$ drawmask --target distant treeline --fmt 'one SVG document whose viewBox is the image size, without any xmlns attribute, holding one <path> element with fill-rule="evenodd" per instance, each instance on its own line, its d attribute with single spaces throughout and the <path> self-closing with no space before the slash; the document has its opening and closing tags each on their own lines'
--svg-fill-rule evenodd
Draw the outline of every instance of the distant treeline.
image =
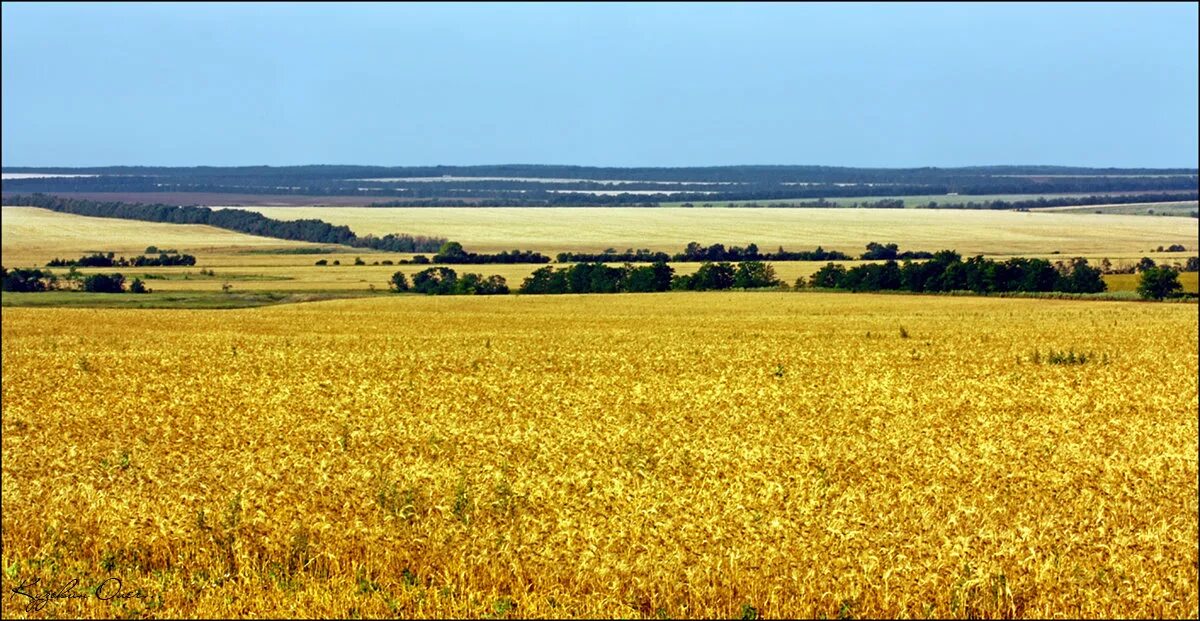
<svg viewBox="0 0 1200 621">
<path fill-rule="evenodd" d="M 998 200 L 976 202 L 972 201 L 964 202 L 940 203 L 933 201 L 917 206 L 933 209 L 973 209 L 996 210 L 1026 210 L 1053 207 L 1093 205 L 1168 202 L 1180 202 L 1200 200 L 1200 192 L 1190 191 L 1188 192 L 1172 192 L 1146 193 L 1134 195 L 1110 195 L 1051 198 L 1042 198 L 1012 201 Z"/>
<path fill-rule="evenodd" d="M 875 169 L 810 166 L 744 166 L 672 168 L 611 168 L 523 165 L 447 167 L 304 166 L 286 167 L 204 167 L 182 168 L 144 167 L 62 168 L 6 168 L 5 172 L 37 172 L 95 176 L 4 179 L 3 189 L 12 192 L 206 192 L 211 193 L 363 196 L 382 206 L 399 197 L 413 200 L 394 203 L 403 206 L 479 206 L 528 205 L 557 206 L 658 204 L 664 202 L 701 202 L 867 196 L 1085 193 L 1133 191 L 1196 191 L 1198 178 L 1196 169 L 1105 169 L 1035 166 L 1006 166 L 951 168 Z M 488 178 L 463 182 L 453 177 Z M 641 193 L 607 194 L 624 190 Z M 555 179 L 551 184 L 533 179 Z"/>
<path fill-rule="evenodd" d="M 1090 266 L 1085 258 L 1075 258 L 1065 262 L 1052 263 L 1042 259 L 1015 258 L 999 262 L 979 256 L 963 261 L 959 253 L 949 250 L 935 252 L 931 260 L 917 263 L 906 261 L 901 265 L 892 259 L 882 264 L 861 265 L 848 269 L 841 265 L 831 263 L 821 268 L 806 281 L 799 279 L 795 285 L 861 291 L 902 290 L 916 292 L 937 292 L 967 290 L 977 293 L 1018 292 L 1049 292 L 1092 293 L 1106 291 L 1106 285 L 1101 276 L 1101 270 Z"/>
<path fill-rule="evenodd" d="M 608 195 L 569 193 L 552 193 L 536 188 L 533 194 L 522 193 L 518 198 L 507 198 L 487 197 L 474 200 L 465 200 L 450 198 L 427 198 L 407 200 L 377 201 L 369 203 L 367 207 L 597 207 L 612 206 L 635 207 L 657 207 L 662 202 L 673 200 L 670 195 L 663 194 L 651 195 L 638 195 L 626 194 Z M 453 195 L 456 191 L 439 192 L 431 190 L 430 194 Z M 471 193 L 470 196 L 478 197 L 480 193 Z"/>
<path fill-rule="evenodd" d="M 710 206 L 733 201 L 817 199 L 808 203 L 770 205 L 776 206 L 829 207 L 843 206 L 824 199 L 830 197 L 882 196 L 905 194 L 941 194 L 945 188 L 913 185 L 879 186 L 840 186 L 834 185 L 784 186 L 773 189 L 732 189 L 728 186 L 714 186 L 702 192 L 695 186 L 670 186 L 676 188 L 687 188 L 692 191 L 646 193 L 644 189 L 635 194 L 619 192 L 638 189 L 632 186 L 601 186 L 605 192 L 618 192 L 614 194 L 598 194 L 566 190 L 548 191 L 545 183 L 532 183 L 518 195 L 488 195 L 484 188 L 467 190 L 444 187 L 452 184 L 421 183 L 422 188 L 409 190 L 401 194 L 414 196 L 469 197 L 475 200 L 463 200 L 459 198 L 416 198 L 405 200 L 376 201 L 369 203 L 368 207 L 502 207 L 506 206 L 547 207 L 593 207 L 602 206 L 655 207 L 663 203 L 683 203 L 683 207 L 693 207 L 698 203 Z M 877 201 L 865 201 L 857 206 L 865 208 L 904 208 L 902 199 L 885 198 Z M 648 191 L 664 189 L 661 184 Z M 472 182 L 472 186 L 487 184 Z"/>
<path fill-rule="evenodd" d="M 1060 183 L 1023 187 L 1003 187 L 955 188 L 948 186 L 851 186 L 817 185 L 754 191 L 721 191 L 713 193 L 596 194 L 569 191 L 549 192 L 541 183 L 521 192 L 446 187 L 449 184 L 421 183 L 422 188 L 369 190 L 355 187 L 319 187 L 285 190 L 269 187 L 258 188 L 209 186 L 191 187 L 169 186 L 125 189 L 102 187 L 57 187 L 53 184 L 40 184 L 19 190 L 47 193 L 69 192 L 188 193 L 337 196 L 362 196 L 368 207 L 602 207 L 612 206 L 635 207 L 656 207 L 664 203 L 681 203 L 685 206 L 711 206 L 720 205 L 746 207 L 823 207 L 904 208 L 904 198 L 886 198 L 847 205 L 825 200 L 829 198 L 945 194 L 951 199 L 956 195 L 987 194 L 1061 194 L 1083 191 L 1138 191 L 1161 190 L 1164 181 L 1184 192 L 1140 195 L 1120 195 L 1134 198 L 1113 202 L 1151 202 L 1195 200 L 1195 193 L 1183 183 L 1171 178 L 1132 187 L 1080 188 Z M 946 209 L 1015 209 L 1021 206 L 999 201 L 937 203 L 933 201 L 915 206 Z M 1028 206 L 1068 206 L 1078 204 L 1073 198 L 1047 200 L 1066 202 Z M 371 200 L 381 196 L 412 197 L 404 200 Z M 4 181 L 6 191 L 11 191 L 16 182 L 25 180 Z M 761 204 L 755 201 L 776 201 Z M 1165 196 L 1156 200 L 1150 196 Z"/>
<path fill-rule="evenodd" d="M 828 260 L 833 261 L 850 260 L 854 258 L 839 251 L 825 250 L 819 246 L 814 251 L 785 251 L 781 246 L 776 253 L 760 253 L 756 244 L 750 244 L 745 248 L 734 246 L 726 249 L 723 244 L 714 244 L 710 246 L 703 246 L 696 242 L 691 242 L 685 248 L 683 252 L 673 255 L 672 260 L 684 262 L 764 260 L 783 261 L 819 261 Z"/>
<path fill-rule="evenodd" d="M 912 208 L 937 209 L 1012 210 L 1024 211 L 1038 208 L 1091 205 L 1197 201 L 1200 197 L 1200 192 L 1190 191 L 1113 195 L 1092 195 L 1007 201 L 1002 199 L 986 201 L 913 202 Z M 747 208 L 836 208 L 900 209 L 906 207 L 906 200 L 902 198 L 855 202 L 851 203 L 829 201 L 822 198 L 814 201 L 792 201 L 761 204 L 755 202 L 726 205 Z M 715 203 L 705 200 L 700 207 L 715 207 Z M 692 203 L 683 203 L 681 207 L 697 207 Z"/>
<path fill-rule="evenodd" d="M 930 259 L 934 257 L 934 253 L 923 251 L 910 251 L 900 252 L 897 244 L 891 243 L 885 245 L 874 242 L 869 242 L 866 247 L 866 252 L 859 256 L 861 260 L 900 260 L 923 259 Z"/>
<path fill-rule="evenodd" d="M 79 174 L 186 178 L 196 180 L 226 179 L 242 181 L 265 178 L 327 180 L 384 178 L 479 177 L 698 182 L 718 183 L 722 182 L 759 183 L 765 182 L 890 183 L 901 181 L 928 183 L 963 178 L 1003 176 L 1007 177 L 1114 176 L 1197 175 L 1196 168 L 1107 168 L 1031 165 L 899 168 L 864 168 L 806 165 L 742 165 L 695 167 L 607 167 L 529 164 L 500 164 L 457 166 L 401 166 L 339 165 L 261 166 L 222 167 L 218 166 L 171 167 L 132 166 L 84 167 L 3 167 L 5 173 Z"/>
<path fill-rule="evenodd" d="M 745 247 L 735 246 L 727 248 L 722 244 L 703 246 L 697 242 L 690 242 L 682 252 L 671 255 L 661 252 L 652 252 L 648 249 L 629 249 L 624 252 L 609 249 L 601 253 L 559 253 L 556 258 L 559 263 L 574 262 L 676 262 L 734 261 L 842 261 L 855 260 L 852 256 L 836 250 L 826 250 L 819 246 L 813 251 L 786 251 L 780 246 L 776 252 L 762 253 L 756 244 L 752 243 Z M 867 251 L 858 258 L 865 260 L 910 259 L 925 259 L 933 257 L 933 253 L 917 251 L 900 252 L 896 244 L 881 244 L 871 241 L 866 247 Z"/>
<path fill-rule="evenodd" d="M 466 252 L 460 243 L 452 241 L 446 241 L 432 258 L 432 263 L 439 264 L 505 264 L 528 263 L 549 263 L 551 258 L 533 251 L 515 249 L 511 252 L 505 251 L 494 254 L 481 254 Z"/>
<path fill-rule="evenodd" d="M 611 248 L 599 253 L 565 252 L 556 255 L 556 261 L 560 263 L 581 262 L 597 262 L 620 263 L 625 262 L 644 263 L 667 262 L 672 260 L 672 256 L 664 252 L 653 252 L 648 249 L 629 249 L 623 252 L 619 252 Z"/>
<path fill-rule="evenodd" d="M 70 266 L 83 267 L 112 267 L 116 266 L 125 267 L 190 266 L 196 264 L 196 257 L 186 254 L 170 254 L 162 253 L 157 257 L 141 255 L 132 258 L 114 257 L 113 251 L 106 254 L 97 253 L 72 260 L 56 258 L 47 263 L 47 267 L 66 267 Z"/>
<path fill-rule="evenodd" d="M 352 246 L 368 248 L 381 251 L 411 253 L 416 252 L 430 252 L 435 250 L 445 243 L 447 239 L 439 237 L 417 236 L 401 233 L 390 233 L 380 237 L 370 234 L 352 239 L 348 244 Z"/>
<path fill-rule="evenodd" d="M 621 206 L 655 207 L 663 203 L 681 203 L 685 206 L 707 205 L 712 206 L 738 201 L 791 201 L 765 204 L 743 203 L 739 207 L 849 207 L 825 199 L 834 198 L 882 196 L 887 198 L 857 203 L 860 208 L 897 209 L 905 207 L 904 195 L 946 195 L 952 202 L 943 204 L 932 201 L 918 206 L 948 209 L 1017 209 L 1026 201 L 954 201 L 955 196 L 999 194 L 1064 194 L 1084 192 L 1163 191 L 1137 195 L 1114 195 L 1100 198 L 1122 198 L 1118 202 L 1154 202 L 1196 200 L 1196 178 L 1171 177 L 1148 179 L 1107 179 L 1083 182 L 1064 179 L 1040 182 L 1009 180 L 984 182 L 968 186 L 942 185 L 825 185 L 789 186 L 766 189 L 732 189 L 708 190 L 708 194 L 695 192 L 620 194 L 595 194 L 567 191 L 549 192 L 538 183 L 516 195 L 488 195 L 485 188 L 466 190 L 435 186 L 448 184 L 421 183 L 422 188 L 394 192 L 398 196 L 413 196 L 408 200 L 372 201 L 369 207 L 486 207 L 519 206 L 564 207 Z M 1104 204 L 1104 201 L 1083 203 L 1069 198 L 1045 199 L 1054 203 L 1030 204 L 1027 208 L 1089 204 Z M 625 186 L 608 186 L 605 191 L 633 190 Z M 1090 200 L 1098 197 L 1086 195 L 1079 198 Z M 471 186 L 487 184 L 473 182 Z"/>
<path fill-rule="evenodd" d="M 44 194 L 3 198 L 3 205 L 33 206 L 78 215 L 181 224 L 202 224 L 259 236 L 299 241 L 340 244 L 394 252 L 432 252 L 440 248 L 447 239 L 403 234 L 390 234 L 380 237 L 369 235 L 359 237 L 346 225 L 336 226 L 318 219 L 288 220 L 275 220 L 253 211 L 241 209 L 212 209 L 208 207 L 96 201 L 58 197 Z"/>
<path fill-rule="evenodd" d="M 518 199 L 484 199 L 472 201 L 443 199 L 372 202 L 367 207 L 493 207 L 510 206 L 575 207 L 604 206 L 655 207 L 664 202 L 676 203 L 682 201 L 681 207 L 690 208 L 699 207 L 782 208 L 833 208 L 904 209 L 907 205 L 905 198 L 890 198 L 842 203 L 828 200 L 824 197 L 865 196 L 873 193 L 860 189 L 849 193 L 840 188 L 834 191 L 803 190 L 782 192 L 769 203 L 748 202 L 732 203 L 727 201 L 744 199 L 728 196 L 689 199 L 676 195 L 588 195 L 560 193 L 545 199 L 522 198 Z M 961 201 L 954 195 L 947 195 L 947 201 L 913 202 L 912 207 L 930 209 L 1017 210 L 1068 206 L 1195 201 L 1200 199 L 1200 192 L 1193 191 L 1175 192 L 1150 192 L 1138 194 L 1086 195 L 1067 197 L 1015 200 Z M 820 196 L 815 200 L 785 200 L 789 198 L 802 199 L 807 196 Z M 923 193 L 930 188 L 915 188 Z M 894 188 L 888 194 L 900 193 Z"/>
</svg>

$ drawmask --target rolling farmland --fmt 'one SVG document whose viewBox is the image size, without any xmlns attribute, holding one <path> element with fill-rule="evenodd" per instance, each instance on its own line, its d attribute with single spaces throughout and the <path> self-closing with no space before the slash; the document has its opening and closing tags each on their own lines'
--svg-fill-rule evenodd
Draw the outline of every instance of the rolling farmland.
<svg viewBox="0 0 1200 621">
<path fill-rule="evenodd" d="M 851 252 L 860 251 L 870 241 L 899 243 L 902 248 L 932 251 L 951 247 L 967 255 L 1048 254 L 1057 250 L 1064 254 L 1133 253 L 1176 243 L 1195 249 L 1198 239 L 1195 219 L 1186 218 L 1151 218 L 1123 215 L 1093 215 L 1085 219 L 1075 214 L 1024 213 L 1001 211 L 853 209 L 603 208 L 363 208 L 257 207 L 249 208 L 276 219 L 322 218 L 332 223 L 348 225 L 359 234 L 396 232 L 449 237 L 479 251 L 497 251 L 519 247 L 551 252 L 568 250 L 599 251 L 609 247 L 677 251 L 689 242 L 736 244 L 756 243 L 764 249 L 782 245 L 789 249 L 823 247 Z"/>
<path fill-rule="evenodd" d="M 89 251 L 113 251 L 127 256 L 141 253 L 149 244 L 191 253 L 199 258 L 195 267 L 154 267 L 124 268 L 128 275 L 142 277 L 154 291 L 179 292 L 219 291 L 227 283 L 236 291 L 272 291 L 295 292 L 385 290 L 390 276 L 398 270 L 410 277 L 428 266 L 381 264 L 412 258 L 412 254 L 390 253 L 259 237 L 198 225 L 178 225 L 72 215 L 34 208 L 3 207 L 3 251 L 6 267 L 35 267 L 57 257 L 75 258 Z M 375 231 L 403 225 L 391 212 L 408 211 L 424 214 L 448 213 L 444 216 L 464 238 L 497 245 L 467 245 L 473 250 L 511 249 L 514 244 L 526 247 L 525 241 L 509 239 L 509 246 L 500 245 L 497 222 L 513 228 L 523 222 L 530 227 L 523 233 L 514 228 L 513 235 L 525 235 L 531 240 L 565 232 L 565 226 L 553 225 L 554 218 L 563 214 L 571 216 L 579 209 L 528 209 L 541 224 L 519 214 L 483 214 L 500 209 L 465 210 L 424 208 L 411 210 L 326 208 L 316 215 L 334 220 L 348 212 L 352 227 Z M 679 222 L 690 222 L 690 215 L 698 210 L 677 210 L 669 235 L 747 243 L 755 240 L 734 235 L 773 234 L 764 231 L 723 229 L 719 218 L 713 228 L 684 230 Z M 458 271 L 502 275 L 514 287 L 541 265 L 533 264 L 454 265 Z M 1084 254 L 1095 263 L 1109 257 L 1116 266 L 1130 265 L 1143 255 L 1167 262 L 1184 260 L 1195 252 L 1154 253 L 1137 250 Z M 772 263 L 778 277 L 786 283 L 814 274 L 825 261 L 783 261 Z M 939 229 L 936 243 L 955 248 L 980 241 L 980 234 L 964 227 Z M 1101 234 L 1085 227 L 1065 227 L 1082 222 L 1076 216 L 1065 216 L 1060 230 L 1040 234 L 1070 240 L 1082 231 L 1096 239 Z M 1133 238 L 1155 239 L 1156 223 L 1165 220 L 1172 225 L 1177 219 L 1134 218 Z M 811 248 L 824 243 L 816 240 L 846 236 L 833 219 L 811 242 L 788 243 L 788 249 Z M 1015 233 L 1008 245 L 995 246 L 1001 256 L 1015 253 L 1059 261 L 1064 255 L 1017 252 L 1024 242 Z M 1136 275 L 1107 275 L 1112 291 L 1132 291 L 1136 285 Z M 750 219 L 779 210 L 699 210 L 701 214 L 736 212 Z M 1195 273 L 1183 273 L 1181 279 L 1186 291 L 1197 292 Z M 678 274 L 694 273 L 698 263 L 671 263 Z M 897 218 L 931 212 L 880 210 Z M 645 209 L 617 215 L 636 223 Z M 991 212 L 956 212 L 969 221 L 976 215 L 1004 215 Z M 660 246 L 671 251 L 681 251 L 683 244 L 664 243 L 660 235 Z M 81 274 L 112 272 L 112 268 L 82 268 Z M 304 217 L 288 208 L 271 217 Z M 581 239 L 597 234 L 577 227 L 573 229 Z M 340 265 L 315 266 L 315 261 L 322 260 Z M 846 245 L 842 246 L 851 254 L 862 249 Z M 327 250 L 319 254 L 295 254 L 306 251 Z M 368 265 L 354 265 L 355 258 L 362 259 Z M 200 274 L 201 269 L 213 270 L 214 275 Z M 862 262 L 839 262 L 851 267 Z M 66 274 L 66 268 L 57 268 L 58 275 Z M 1032 214 L 1010 214 L 1023 219 Z M 928 235 L 910 227 L 912 234 Z M 1195 249 L 1195 240 L 1183 244 Z M 623 211 L 605 207 L 604 212 Z M 375 219 L 354 219 L 374 215 Z"/>
<path fill-rule="evenodd" d="M 412 256 L 333 247 L 249 236 L 203 226 L 149 223 L 4 207 L 4 260 L 35 264 L 96 249 L 138 254 L 151 244 L 197 254 L 197 266 L 118 268 L 146 279 L 155 294 L 6 293 L 3 327 L 3 564 L 5 584 L 112 578 L 146 596 L 113 604 L 94 598 L 57 602 L 38 610 L 6 598 L 5 617 L 112 616 L 244 616 L 263 609 L 294 616 L 627 617 L 859 616 L 890 617 L 1194 616 L 1197 606 L 1196 322 L 1194 305 L 764 291 L 498 297 L 394 295 L 383 292 L 393 271 L 414 275 L 427 265 L 371 265 Z M 1165 218 L 1093 216 L 1128 228 L 1031 230 L 1014 218 L 1093 220 L 1076 215 L 1008 214 L 993 248 L 1016 255 L 1036 236 L 1083 250 L 1106 239 L 1129 250 L 1101 254 L 1123 265 L 1144 254 L 1133 246 L 1175 243 L 1157 232 Z M 557 224 L 545 208 L 524 219 L 474 210 L 418 209 L 444 218 L 475 249 L 526 247 L 572 229 L 571 250 L 615 232 L 582 228 L 587 214 Z M 770 210 L 678 210 L 653 233 L 639 209 L 622 220 L 672 251 L 674 236 L 748 242 L 781 225 Z M 930 242 L 952 247 L 989 243 L 970 211 L 956 225 L 940 228 Z M 319 217 L 376 216 L 347 224 L 366 231 L 404 229 L 393 210 L 326 209 Z M 514 286 L 539 265 L 453 265 L 459 271 L 502 275 Z M 132 303 L 184 308 L 18 308 L 8 303 L 77 303 L 93 295 L 96 307 Z M 686 230 L 696 213 L 742 213 L 751 227 L 716 218 L 712 229 Z M 809 276 L 825 262 L 775 262 L 780 279 Z M 851 239 L 851 220 L 821 220 L 813 236 Z M 1108 275 L 1111 290 L 1130 291 L 1136 275 Z M 929 233 L 888 220 L 890 229 L 918 238 Z M 1191 256 L 1190 251 L 1150 255 L 1167 261 Z M 672 263 L 679 274 L 696 271 L 697 263 Z M 289 304 L 343 295 L 366 298 Z M 1194 292 L 1194 272 L 1181 279 Z"/>
<path fill-rule="evenodd" d="M 11 619 L 838 619 L 1200 619 L 1200 257 L 1196 3 L 881 5 L 762 3 L 673 5 L 548 3 L 143 4 L 3 2 L 3 121 L 0 223 L 0 621 Z"/>
</svg>

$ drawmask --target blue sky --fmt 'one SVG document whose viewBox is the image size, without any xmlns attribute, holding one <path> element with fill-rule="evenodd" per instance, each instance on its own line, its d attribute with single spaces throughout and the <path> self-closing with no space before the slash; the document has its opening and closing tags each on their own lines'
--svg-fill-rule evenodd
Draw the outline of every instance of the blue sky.
<svg viewBox="0 0 1200 621">
<path fill-rule="evenodd" d="M 1197 5 L 1188 4 L 831 4 L 517 4 L 69 5 L 4 3 L 2 10 L 2 157 L 4 166 L 339 164 L 407 165 L 529 163 L 617 166 L 678 166 L 744 164 L 809 164 L 882 167 L 1041 164 L 1100 166 L 1197 167 Z"/>
</svg>

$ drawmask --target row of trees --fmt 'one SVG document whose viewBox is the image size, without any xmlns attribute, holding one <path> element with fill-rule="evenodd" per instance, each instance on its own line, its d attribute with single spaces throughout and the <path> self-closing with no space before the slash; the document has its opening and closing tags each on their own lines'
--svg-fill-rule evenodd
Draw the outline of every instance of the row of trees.
<svg viewBox="0 0 1200 621">
<path fill-rule="evenodd" d="M 642 263 L 671 262 L 772 261 L 824 261 L 853 260 L 851 256 L 835 250 L 826 250 L 819 246 L 813 251 L 787 251 L 780 247 L 773 253 L 762 253 L 756 244 L 750 244 L 745 247 L 735 246 L 727 248 L 721 243 L 705 246 L 691 241 L 682 252 L 672 255 L 662 252 L 653 252 L 648 249 L 627 249 L 623 253 L 610 248 L 601 253 L 577 253 L 569 252 L 559 253 L 556 258 L 559 263 L 574 262 L 604 262 L 608 263 L 625 262 Z M 895 243 L 888 246 L 895 249 Z"/>
<path fill-rule="evenodd" d="M 704 263 L 694 274 L 676 276 L 672 282 L 672 288 L 683 290 L 719 290 L 733 288 L 749 289 L 780 286 L 781 282 L 776 278 L 774 270 L 770 265 L 759 261 L 743 261 L 734 266 L 728 262 Z"/>
<path fill-rule="evenodd" d="M 466 252 L 460 243 L 452 241 L 446 241 L 432 258 L 434 264 L 485 264 L 550 263 L 550 258 L 537 252 L 532 251 L 515 249 L 511 252 L 505 251 L 495 254 L 481 254 Z"/>
<path fill-rule="evenodd" d="M 667 262 L 671 260 L 672 256 L 662 251 L 653 252 L 648 249 L 628 249 L 623 252 L 619 252 L 613 248 L 609 248 L 600 253 L 564 252 L 556 255 L 556 261 L 560 263 L 581 262 L 598 262 L 621 263 L 629 262 L 636 263 L 648 263 Z"/>
<path fill-rule="evenodd" d="M 402 233 L 390 233 L 380 237 L 370 234 L 353 238 L 348 244 L 352 246 L 390 252 L 430 252 L 434 251 L 446 242 L 445 238 L 406 234 Z"/>
<path fill-rule="evenodd" d="M 191 266 L 196 264 L 196 256 L 185 254 L 171 254 L 161 253 L 157 257 L 141 255 L 131 258 L 115 257 L 113 251 L 106 254 L 98 253 L 83 256 L 79 259 L 73 260 L 56 258 L 47 263 L 47 267 L 66 267 L 70 266 L 85 267 L 126 267 Z"/>
<path fill-rule="evenodd" d="M 34 206 L 60 212 L 87 216 L 116 218 L 182 224 L 202 224 L 254 235 L 307 242 L 340 244 L 394 252 L 434 252 L 448 240 L 440 238 L 402 234 L 389 234 L 382 237 L 371 235 L 359 237 L 346 225 L 336 226 L 318 219 L 276 220 L 253 211 L 241 209 L 213 209 L 201 206 L 178 206 L 162 204 L 128 203 L 112 201 L 106 202 L 58 197 L 44 194 L 4 197 L 3 205 Z"/>
<path fill-rule="evenodd" d="M 326 259 L 319 259 L 313 264 L 317 266 L 336 265 L 341 265 L 340 260 L 336 259 L 331 262 Z M 376 260 L 369 264 L 375 266 L 382 265 L 388 266 L 396 264 L 393 260 L 385 259 L 384 261 Z M 369 265 L 360 257 L 356 257 L 353 262 L 353 265 L 358 266 L 362 266 Z M 398 264 L 406 264 L 410 261 L 404 260 L 399 260 Z"/>
<path fill-rule="evenodd" d="M 1053 264 L 1043 259 L 1015 258 L 1000 262 L 977 256 L 964 261 L 958 253 L 950 250 L 937 252 L 929 261 L 917 262 L 905 261 L 902 266 L 892 259 L 883 264 L 869 264 L 848 268 L 831 262 L 812 275 L 808 282 L 808 286 L 859 291 L 900 290 L 918 292 L 929 292 L 969 290 L 978 293 L 1011 292 L 1051 292 L 1092 293 L 1106 291 L 1106 286 L 1099 269 L 1089 266 L 1086 259 L 1078 258 Z M 806 285 L 801 278 L 796 286 Z"/>
<path fill-rule="evenodd" d="M 675 275 L 673 268 L 663 262 L 635 267 L 627 264 L 619 267 L 598 263 L 578 263 L 568 268 L 543 267 L 533 272 L 519 288 L 520 293 L 541 294 L 643 292 L 658 292 L 670 290 L 718 290 L 734 288 L 758 288 L 779 286 L 780 282 L 775 276 L 773 268 L 763 262 L 747 261 L 734 266 L 726 262 L 717 263 L 705 262 L 695 273 L 688 275 Z"/>
<path fill-rule="evenodd" d="M 757 245 L 752 243 L 744 248 L 736 246 L 727 248 L 722 244 L 714 244 L 710 246 L 703 246 L 697 242 L 690 242 L 681 253 L 673 255 L 673 261 L 699 262 L 740 261 L 823 261 L 852 260 L 851 256 L 835 250 L 826 250 L 819 246 L 813 251 L 785 251 L 781 245 L 775 253 L 761 253 Z"/>
<path fill-rule="evenodd" d="M 866 247 L 866 251 L 859 258 L 863 260 L 899 260 L 930 259 L 934 257 L 933 253 L 922 251 L 910 251 L 900 252 L 897 244 L 891 243 L 885 245 L 874 242 L 869 242 Z"/>
<path fill-rule="evenodd" d="M 836 250 L 825 250 L 819 246 L 814 251 L 785 251 L 781 246 L 775 253 L 760 253 L 756 244 L 751 244 L 745 248 L 733 247 L 726 250 L 720 243 L 706 248 L 692 241 L 683 252 L 674 256 L 675 261 L 731 260 L 804 261 L 851 260 L 851 256 Z M 934 257 L 932 253 L 921 251 L 910 251 L 900 252 L 897 244 L 891 243 L 885 245 L 870 241 L 866 247 L 866 251 L 859 258 L 863 260 L 914 259 L 926 259 Z"/>
<path fill-rule="evenodd" d="M 454 269 L 443 267 L 433 267 L 414 274 L 410 285 L 405 274 L 401 272 L 395 272 L 389 282 L 390 288 L 397 292 L 413 292 L 431 295 L 502 295 L 510 292 L 505 279 L 499 275 L 485 277 L 479 274 L 467 273 L 460 277 Z"/>
<path fill-rule="evenodd" d="M 762 253 L 754 243 L 744 248 L 737 246 L 726 248 L 722 243 L 704 247 L 697 242 L 690 242 L 683 252 L 672 255 L 647 249 L 628 249 L 623 252 L 610 248 L 600 253 L 564 252 L 555 256 L 558 263 L 637 263 L 755 261 L 835 261 L 854 260 L 851 256 L 836 250 L 826 250 L 819 246 L 813 251 L 786 251 L 780 246 L 776 252 Z M 431 259 L 424 255 L 398 260 L 398 264 L 481 264 L 550 263 L 550 258 L 537 252 L 517 250 L 505 251 L 495 254 L 478 254 L 465 251 L 460 243 L 448 240 Z M 860 258 L 864 260 L 911 259 L 926 259 L 934 257 L 932 253 L 919 251 L 900 252 L 897 244 L 881 244 L 871 241 Z M 327 265 L 327 260 L 317 260 L 316 265 Z"/>
<path fill-rule="evenodd" d="M 2 274 L 2 290 L 13 292 L 40 292 L 57 289 L 58 277 L 48 270 L 14 268 L 10 270 L 0 267 L 0 274 Z"/>
<path fill-rule="evenodd" d="M 570 267 L 558 269 L 548 266 L 536 270 L 524 280 L 519 290 L 521 293 L 538 294 L 589 293 L 644 292 L 663 291 L 670 288 L 673 270 L 663 262 L 635 268 L 631 266 L 615 267 L 599 263 L 578 263 Z"/>
<path fill-rule="evenodd" d="M 96 293 L 121 293 L 127 291 L 131 293 L 146 293 L 150 291 L 140 279 L 136 278 L 126 287 L 125 277 L 120 273 L 106 274 L 95 274 L 83 276 L 73 271 L 61 280 L 49 270 L 15 268 L 11 270 L 0 267 L 2 275 L 2 290 L 13 292 L 43 292 L 57 290 L 72 290 Z"/>
<path fill-rule="evenodd" d="M 1200 271 L 1200 257 L 1189 257 L 1182 263 L 1176 262 L 1172 265 L 1165 263 L 1161 265 L 1149 257 L 1143 257 L 1136 263 L 1122 267 L 1115 267 L 1108 258 L 1102 260 L 1100 270 L 1105 274 L 1123 274 L 1142 273 L 1152 268 L 1159 267 L 1172 267 L 1178 272 L 1195 272 Z"/>
</svg>

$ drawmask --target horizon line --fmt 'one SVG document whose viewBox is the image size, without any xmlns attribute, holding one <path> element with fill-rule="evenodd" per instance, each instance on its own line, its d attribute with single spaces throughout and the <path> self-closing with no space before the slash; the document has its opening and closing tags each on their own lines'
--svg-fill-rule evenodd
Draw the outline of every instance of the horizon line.
<svg viewBox="0 0 1200 621">
<path fill-rule="evenodd" d="M 1198 166 L 1094 166 L 1059 164 L 973 164 L 949 166 L 930 165 L 912 166 L 861 166 L 814 164 L 724 164 L 702 165 L 647 165 L 625 166 L 505 162 L 507 163 L 467 164 L 357 164 L 335 163 L 281 164 L 201 164 L 179 165 L 144 164 L 68 165 L 0 165 L 0 172 L 12 169 L 85 169 L 110 168 L 268 168 L 331 167 L 386 168 L 476 168 L 516 166 L 525 167 L 544 167 L 610 169 L 709 169 L 732 168 L 822 168 L 868 170 L 966 169 L 975 168 L 1060 168 L 1102 170 L 1182 170 L 1200 172 Z"/>
</svg>

